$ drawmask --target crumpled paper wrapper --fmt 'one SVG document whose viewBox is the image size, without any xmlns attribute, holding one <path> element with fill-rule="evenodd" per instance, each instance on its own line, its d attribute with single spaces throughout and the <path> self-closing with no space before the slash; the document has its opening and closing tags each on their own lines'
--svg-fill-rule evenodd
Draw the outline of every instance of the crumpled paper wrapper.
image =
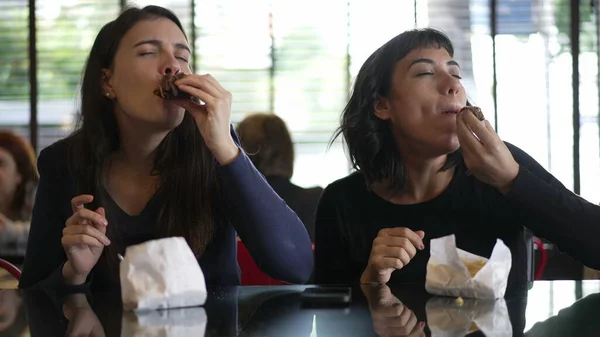
<svg viewBox="0 0 600 337">
<path fill-rule="evenodd" d="M 197 336 L 201 337 L 205 335 L 207 322 L 207 316 L 203 307 L 199 307 L 165 310 L 159 310 L 136 312 L 128 312 L 124 313 L 122 321 L 121 332 L 121 337 L 180 337 Z"/>
<path fill-rule="evenodd" d="M 120 278 L 123 306 L 125 310 L 149 310 L 200 306 L 205 303 L 207 296 L 205 280 L 201 269 L 191 249 L 183 237 L 173 237 L 149 241 L 141 244 L 128 247 L 124 258 L 120 264 Z"/>
<path fill-rule="evenodd" d="M 496 299 L 504 297 L 506 290 L 508 278 L 512 264 L 512 258 L 510 250 L 501 240 L 497 240 L 489 260 L 457 248 L 454 235 L 431 240 L 430 245 L 430 258 L 427 266 L 426 283 L 425 288 L 430 294 L 444 296 L 486 299 Z"/>
<path fill-rule="evenodd" d="M 478 299 L 466 299 L 461 303 L 457 303 L 456 299 L 444 297 L 434 297 L 427 301 L 426 308 L 427 324 L 431 332 L 431 337 L 461 337 L 480 330 L 486 337 L 509 337 L 513 336 L 512 326 L 506 304 L 505 299 L 488 299 L 484 300 Z"/>
</svg>

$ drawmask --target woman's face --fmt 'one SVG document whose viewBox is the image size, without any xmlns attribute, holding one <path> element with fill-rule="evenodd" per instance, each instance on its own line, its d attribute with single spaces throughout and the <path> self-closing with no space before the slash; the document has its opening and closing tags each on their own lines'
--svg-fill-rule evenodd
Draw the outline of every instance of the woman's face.
<svg viewBox="0 0 600 337">
<path fill-rule="evenodd" d="M 466 93 L 460 81 L 460 68 L 444 48 L 420 48 L 412 51 L 405 57 L 396 63 L 391 83 L 391 87 L 388 97 L 382 97 L 375 107 L 375 114 L 380 118 L 391 122 L 392 130 L 398 145 L 402 151 L 410 151 L 428 156 L 439 156 L 455 151 L 459 146 L 456 130 L 457 111 L 466 105 Z"/>
<path fill-rule="evenodd" d="M 22 177 L 18 170 L 15 160 L 11 153 L 5 149 L 0 147 L 0 203 L 6 205 L 12 204 L 12 199 L 18 186 L 22 181 Z"/>
<path fill-rule="evenodd" d="M 166 73 L 174 74 L 179 72 L 190 73 L 190 49 L 183 33 L 175 23 L 165 18 L 143 20 L 134 25 L 124 36 L 120 42 L 115 56 L 112 69 L 105 70 L 103 82 L 105 93 L 109 93 L 115 101 L 115 113 L 120 124 L 125 123 L 135 127 L 144 126 L 159 130 L 170 130 L 180 124 L 184 115 L 184 109 L 155 95 L 153 91 L 158 88 L 159 78 Z"/>
</svg>

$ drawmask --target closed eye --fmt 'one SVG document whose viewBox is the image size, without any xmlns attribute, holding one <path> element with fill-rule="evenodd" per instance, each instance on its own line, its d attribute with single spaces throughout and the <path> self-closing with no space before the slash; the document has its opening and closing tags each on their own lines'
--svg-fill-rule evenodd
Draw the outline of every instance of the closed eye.
<svg viewBox="0 0 600 337">
<path fill-rule="evenodd" d="M 425 73 L 420 73 L 416 75 L 418 76 L 423 76 L 434 75 L 434 73 L 432 72 L 423 72 Z"/>
<path fill-rule="evenodd" d="M 463 78 L 459 75 L 451 75 L 454 77 L 458 79 L 462 79 Z"/>
<path fill-rule="evenodd" d="M 155 54 L 155 52 L 148 51 L 150 52 L 143 52 L 138 55 L 142 56 L 151 55 Z"/>
<path fill-rule="evenodd" d="M 177 56 L 176 58 L 183 61 L 187 63 L 190 61 L 184 57 L 180 56 Z"/>
</svg>

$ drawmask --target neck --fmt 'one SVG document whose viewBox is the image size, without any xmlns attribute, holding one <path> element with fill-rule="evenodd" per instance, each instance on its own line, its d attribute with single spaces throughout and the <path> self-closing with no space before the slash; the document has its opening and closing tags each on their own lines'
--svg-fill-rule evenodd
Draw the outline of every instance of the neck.
<svg viewBox="0 0 600 337">
<path fill-rule="evenodd" d="M 131 169 L 138 171 L 144 171 L 150 173 L 154 167 L 156 151 L 159 145 L 167 135 L 169 131 L 157 132 L 149 132 L 140 128 L 130 128 L 125 126 L 120 128 L 120 148 L 114 153 L 113 158 L 116 162 Z"/>
<path fill-rule="evenodd" d="M 454 170 L 439 171 L 446 161 L 446 155 L 430 158 L 403 154 L 402 160 L 405 170 L 405 182 L 404 189 L 400 192 L 390 191 L 385 184 L 375 187 L 375 192 L 391 202 L 399 204 L 414 204 L 424 202 L 432 199 L 438 196 L 448 187 L 453 176 Z"/>
<path fill-rule="evenodd" d="M 446 161 L 446 156 L 431 159 L 415 158 L 407 158 L 403 160 L 406 171 L 406 182 L 403 194 L 410 200 L 417 202 L 423 202 L 435 198 L 445 190 L 449 184 L 453 176 L 454 170 L 449 170 L 441 172 L 439 171 Z"/>
</svg>

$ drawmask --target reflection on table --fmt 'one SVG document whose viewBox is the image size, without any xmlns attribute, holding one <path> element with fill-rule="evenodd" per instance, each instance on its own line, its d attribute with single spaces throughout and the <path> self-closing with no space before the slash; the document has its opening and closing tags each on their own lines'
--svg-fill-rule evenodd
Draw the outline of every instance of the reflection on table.
<svg viewBox="0 0 600 337">
<path fill-rule="evenodd" d="M 32 291 L 0 290 L 0 336 L 27 336 L 27 328 L 33 336 L 217 336 L 303 336 L 307 337 L 346 336 L 424 336 L 464 336 L 467 332 L 471 336 L 595 336 L 600 335 L 600 281 L 581 282 L 558 281 L 554 282 L 537 282 L 527 296 L 510 298 L 495 302 L 467 300 L 459 305 L 454 299 L 433 297 L 425 293 L 422 287 L 413 285 L 353 288 L 352 301 L 347 307 L 317 307 L 304 305 L 300 296 L 307 286 L 236 287 L 210 289 L 207 302 L 203 307 L 139 313 L 123 312 L 119 292 L 78 294 L 62 297 L 49 291 Z M 502 316 L 511 328 L 501 328 Z"/>
</svg>

